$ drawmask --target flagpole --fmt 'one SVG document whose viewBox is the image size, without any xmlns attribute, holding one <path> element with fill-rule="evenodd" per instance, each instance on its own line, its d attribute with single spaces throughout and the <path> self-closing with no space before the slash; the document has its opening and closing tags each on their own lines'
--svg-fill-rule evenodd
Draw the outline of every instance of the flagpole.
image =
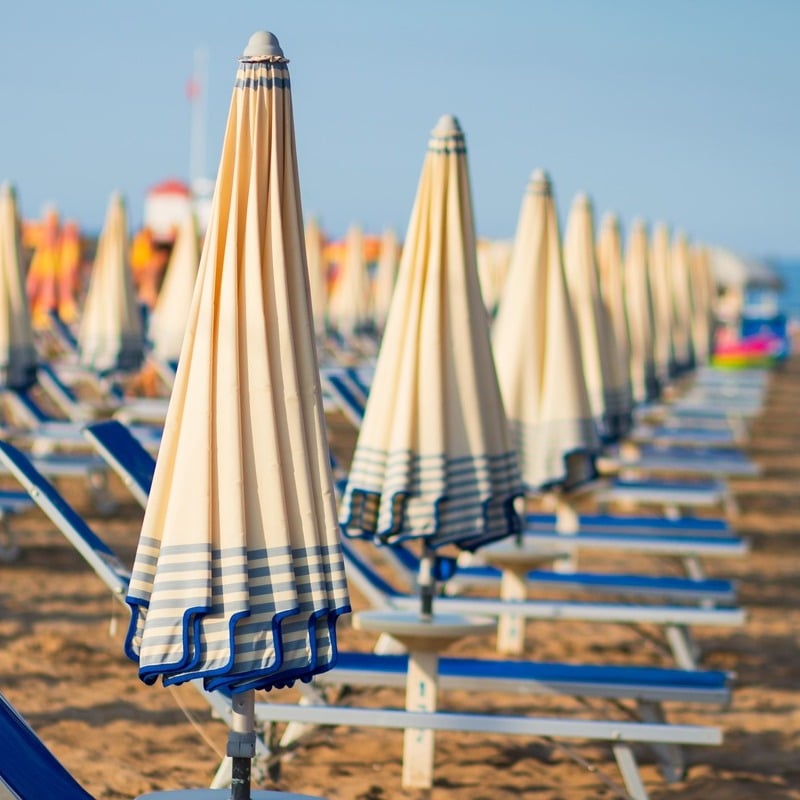
<svg viewBox="0 0 800 800">
<path fill-rule="evenodd" d="M 206 109 L 207 75 L 207 51 L 202 47 L 198 47 L 195 51 L 190 100 L 191 104 L 190 155 L 190 186 L 193 192 L 197 191 L 200 182 L 206 178 Z"/>
</svg>

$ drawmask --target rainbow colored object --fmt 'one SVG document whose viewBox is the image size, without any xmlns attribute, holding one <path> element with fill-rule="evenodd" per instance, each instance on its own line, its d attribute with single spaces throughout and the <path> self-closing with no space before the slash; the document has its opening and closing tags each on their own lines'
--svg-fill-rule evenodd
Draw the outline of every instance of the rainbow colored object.
<svg viewBox="0 0 800 800">
<path fill-rule="evenodd" d="M 781 338 L 769 333 L 760 333 L 734 340 L 718 341 L 711 359 L 713 365 L 720 368 L 739 369 L 763 366 L 772 366 L 781 358 L 784 352 L 785 344 Z"/>
</svg>

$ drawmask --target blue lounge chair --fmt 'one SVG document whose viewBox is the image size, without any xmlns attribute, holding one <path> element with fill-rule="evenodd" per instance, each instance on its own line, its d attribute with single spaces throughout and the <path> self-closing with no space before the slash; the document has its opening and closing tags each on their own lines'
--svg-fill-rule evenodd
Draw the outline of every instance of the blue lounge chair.
<svg viewBox="0 0 800 800">
<path fill-rule="evenodd" d="M 609 740 L 614 729 L 614 753 L 631 797 L 647 798 L 630 745 L 634 741 L 650 741 L 669 780 L 682 775 L 683 759 L 679 744 L 717 743 L 720 735 L 708 729 L 675 729 L 664 722 L 663 701 L 727 703 L 730 677 L 723 673 L 652 668 L 600 667 L 518 661 L 447 658 L 440 661 L 442 689 L 457 689 L 506 691 L 635 700 L 643 723 L 632 723 L 633 727 L 614 728 L 603 722 L 446 713 L 414 714 L 399 710 L 328 707 L 316 685 L 402 685 L 407 657 L 388 654 L 339 653 L 338 666 L 326 676 L 325 681 L 301 687 L 305 699 L 302 705 L 258 704 L 257 719 L 293 722 L 302 729 L 311 724 L 346 724 L 398 728 L 417 727 L 426 729 L 488 731 L 557 737 Z M 153 462 L 120 423 L 113 421 L 88 425 L 87 436 L 94 441 L 144 505 L 152 481 Z M 377 596 L 397 593 L 373 572 L 362 585 Z"/>
<path fill-rule="evenodd" d="M 648 503 L 663 505 L 669 513 L 676 514 L 680 507 L 713 507 L 730 502 L 727 487 L 720 478 L 705 481 L 693 480 L 689 482 L 667 481 L 662 479 L 630 480 L 621 478 L 598 481 L 596 485 L 600 502 L 604 504 L 619 502 Z M 368 394 L 368 388 L 355 370 L 333 369 L 321 372 L 321 383 L 325 393 L 357 430 L 361 427 Z M 638 460 L 637 469 L 647 469 L 644 460 Z"/>
<path fill-rule="evenodd" d="M 442 597 L 437 602 L 437 608 L 454 613 L 485 615 L 501 618 L 512 612 L 517 618 L 576 620 L 630 624 L 648 623 L 663 626 L 674 657 L 683 668 L 696 669 L 696 649 L 690 639 L 689 628 L 694 625 L 741 625 L 744 621 L 744 611 L 735 607 L 696 608 L 679 605 L 635 605 L 628 603 L 613 603 L 535 600 L 524 601 L 511 605 L 506 601 L 488 598 Z M 143 506 L 149 493 L 155 462 L 136 442 L 120 423 L 112 421 L 87 426 L 87 434 Z M 349 577 L 374 606 L 399 610 L 418 608 L 419 600 L 416 594 L 404 594 L 382 578 L 346 539 L 342 543 Z M 554 554 L 560 551 L 555 546 Z"/>
<path fill-rule="evenodd" d="M 0 796 L 15 800 L 94 800 L 93 796 L 85 790 L 48 748 L 4 695 L 0 692 Z M 141 795 L 137 800 L 223 800 L 230 797 L 230 791 L 223 789 L 199 789 L 158 792 Z M 252 791 L 252 800 L 313 800 L 310 796 L 269 791 Z"/>
</svg>

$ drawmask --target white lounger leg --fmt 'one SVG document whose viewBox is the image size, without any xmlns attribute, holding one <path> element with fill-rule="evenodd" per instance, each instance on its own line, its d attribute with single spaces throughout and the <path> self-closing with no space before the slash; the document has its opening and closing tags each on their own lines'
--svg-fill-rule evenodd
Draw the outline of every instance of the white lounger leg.
<svg viewBox="0 0 800 800">
<path fill-rule="evenodd" d="M 434 757 L 434 731 L 430 729 L 420 729 L 408 728 L 404 733 L 402 784 L 403 788 L 430 788 L 433 783 Z M 416 652 L 409 655 L 406 700 L 406 710 L 411 711 L 435 712 L 437 707 L 438 654 L 434 652 Z"/>
<path fill-rule="evenodd" d="M 627 790 L 632 800 L 648 800 L 648 793 L 642 781 L 637 762 L 630 745 L 624 744 L 615 744 L 613 748 L 614 755 Z"/>
<path fill-rule="evenodd" d="M 665 635 L 678 667 L 685 670 L 696 670 L 699 668 L 697 663 L 698 649 L 692 640 L 689 629 L 683 625 L 667 625 L 665 628 Z"/>
<path fill-rule="evenodd" d="M 511 611 L 499 616 L 497 631 L 497 651 L 504 654 L 522 655 L 525 649 L 525 637 L 526 619 L 522 616 Z M 503 569 L 500 592 L 501 599 L 510 602 L 527 600 L 527 585 L 526 574 L 509 569 Z"/>
</svg>

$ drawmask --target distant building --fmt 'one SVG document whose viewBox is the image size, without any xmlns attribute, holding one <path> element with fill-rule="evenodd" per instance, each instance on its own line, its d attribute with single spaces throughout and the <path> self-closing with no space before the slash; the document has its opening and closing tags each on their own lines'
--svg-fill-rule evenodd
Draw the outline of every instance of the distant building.
<svg viewBox="0 0 800 800">
<path fill-rule="evenodd" d="M 168 179 L 152 187 L 146 194 L 144 205 L 143 223 L 152 233 L 154 241 L 171 244 L 180 225 L 193 210 L 197 218 L 199 232 L 203 234 L 208 222 L 213 181 L 204 181 L 192 191 L 186 182 L 174 179 Z"/>
</svg>

